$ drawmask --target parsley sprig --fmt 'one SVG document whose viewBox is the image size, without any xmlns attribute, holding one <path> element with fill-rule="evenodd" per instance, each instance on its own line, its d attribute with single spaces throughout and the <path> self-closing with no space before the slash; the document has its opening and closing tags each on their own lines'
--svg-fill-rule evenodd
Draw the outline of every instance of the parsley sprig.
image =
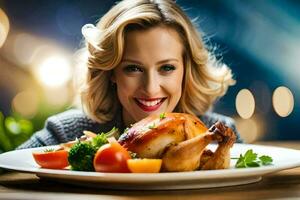
<svg viewBox="0 0 300 200">
<path fill-rule="evenodd" d="M 272 164 L 273 160 L 270 156 L 264 155 L 263 155 L 259 157 L 257 153 L 254 153 L 252 149 L 249 149 L 244 155 L 240 154 L 240 156 L 237 161 L 235 165 L 236 168 L 242 168 L 257 167 L 261 166 L 270 165 Z"/>
<path fill-rule="evenodd" d="M 166 118 L 166 113 L 161 113 L 159 117 L 160 117 L 161 120 L 165 118 Z"/>
</svg>

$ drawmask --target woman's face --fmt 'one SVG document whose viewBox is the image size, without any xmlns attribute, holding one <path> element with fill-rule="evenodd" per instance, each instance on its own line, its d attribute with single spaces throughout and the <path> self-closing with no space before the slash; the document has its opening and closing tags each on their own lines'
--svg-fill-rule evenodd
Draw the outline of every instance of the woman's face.
<svg viewBox="0 0 300 200">
<path fill-rule="evenodd" d="M 183 76 L 184 72 L 183 59 L 183 46 L 178 34 L 174 29 L 163 27 L 156 27 L 146 30 L 142 30 L 132 31 L 127 34 L 125 38 L 125 48 L 121 63 L 115 69 L 111 80 L 116 83 L 118 97 L 123 108 L 123 119 L 126 126 L 136 122 L 152 114 L 159 114 L 165 112 L 172 112 L 179 101 L 181 96 Z"/>
</svg>

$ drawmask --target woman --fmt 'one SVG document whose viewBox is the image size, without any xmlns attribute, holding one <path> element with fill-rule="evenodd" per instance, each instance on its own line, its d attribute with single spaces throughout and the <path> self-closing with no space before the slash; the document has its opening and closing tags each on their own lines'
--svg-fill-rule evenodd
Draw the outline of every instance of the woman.
<svg viewBox="0 0 300 200">
<path fill-rule="evenodd" d="M 217 121 L 221 121 L 236 131 L 233 120 L 229 118 L 209 111 L 215 101 L 226 93 L 228 87 L 234 83 L 230 69 L 225 65 L 216 61 L 213 55 L 208 52 L 198 32 L 189 19 L 173 0 L 123 0 L 106 13 L 96 26 L 90 25 L 84 26 L 82 31 L 86 41 L 86 51 L 88 55 L 86 66 L 87 70 L 80 94 L 83 110 L 72 110 L 50 117 L 46 122 L 45 128 L 32 136 L 33 137 L 18 148 L 25 148 L 56 144 L 72 140 L 82 135 L 83 130 L 90 130 L 98 133 L 108 131 L 115 126 L 121 130 L 151 114 L 167 112 L 184 112 L 196 115 L 209 127 Z"/>
</svg>

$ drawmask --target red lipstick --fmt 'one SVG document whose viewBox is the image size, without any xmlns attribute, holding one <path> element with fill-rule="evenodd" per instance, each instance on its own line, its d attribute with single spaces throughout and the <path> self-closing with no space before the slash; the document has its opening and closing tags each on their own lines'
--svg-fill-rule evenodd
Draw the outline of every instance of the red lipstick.
<svg viewBox="0 0 300 200">
<path fill-rule="evenodd" d="M 140 102 L 135 98 L 135 101 L 137 104 L 143 111 L 148 112 L 152 112 L 156 110 L 158 110 L 158 109 L 164 101 L 167 98 L 138 98 L 139 100 L 148 101 L 152 101 L 159 100 L 161 101 L 156 104 L 152 106 L 148 106 Z"/>
</svg>

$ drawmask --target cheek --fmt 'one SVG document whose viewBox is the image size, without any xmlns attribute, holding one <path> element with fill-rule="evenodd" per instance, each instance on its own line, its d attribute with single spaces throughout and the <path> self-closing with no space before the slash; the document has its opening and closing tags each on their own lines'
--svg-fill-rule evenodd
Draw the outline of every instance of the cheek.
<svg viewBox="0 0 300 200">
<path fill-rule="evenodd" d="M 178 82 L 180 82 L 179 80 L 175 82 L 168 82 L 161 87 L 172 97 L 177 97 L 178 95 L 180 96 L 181 94 L 182 86 L 181 82 L 180 85 Z"/>
<path fill-rule="evenodd" d="M 180 98 L 182 89 L 183 77 L 183 73 L 184 72 L 180 71 L 177 73 L 173 75 L 175 76 L 170 77 L 170 78 L 165 84 L 165 88 L 168 92 L 170 94 L 177 98 Z"/>
<path fill-rule="evenodd" d="M 125 97 L 133 95 L 138 88 L 139 84 L 139 81 L 136 79 L 129 78 L 123 77 L 118 77 L 116 81 L 118 94 L 119 98 L 120 99 L 124 99 Z"/>
<path fill-rule="evenodd" d="M 169 92 L 172 96 L 174 98 L 178 100 L 180 99 L 181 95 L 182 88 L 182 84 L 178 79 L 175 83 L 174 81 L 174 84 L 169 84 L 168 90 Z"/>
</svg>

